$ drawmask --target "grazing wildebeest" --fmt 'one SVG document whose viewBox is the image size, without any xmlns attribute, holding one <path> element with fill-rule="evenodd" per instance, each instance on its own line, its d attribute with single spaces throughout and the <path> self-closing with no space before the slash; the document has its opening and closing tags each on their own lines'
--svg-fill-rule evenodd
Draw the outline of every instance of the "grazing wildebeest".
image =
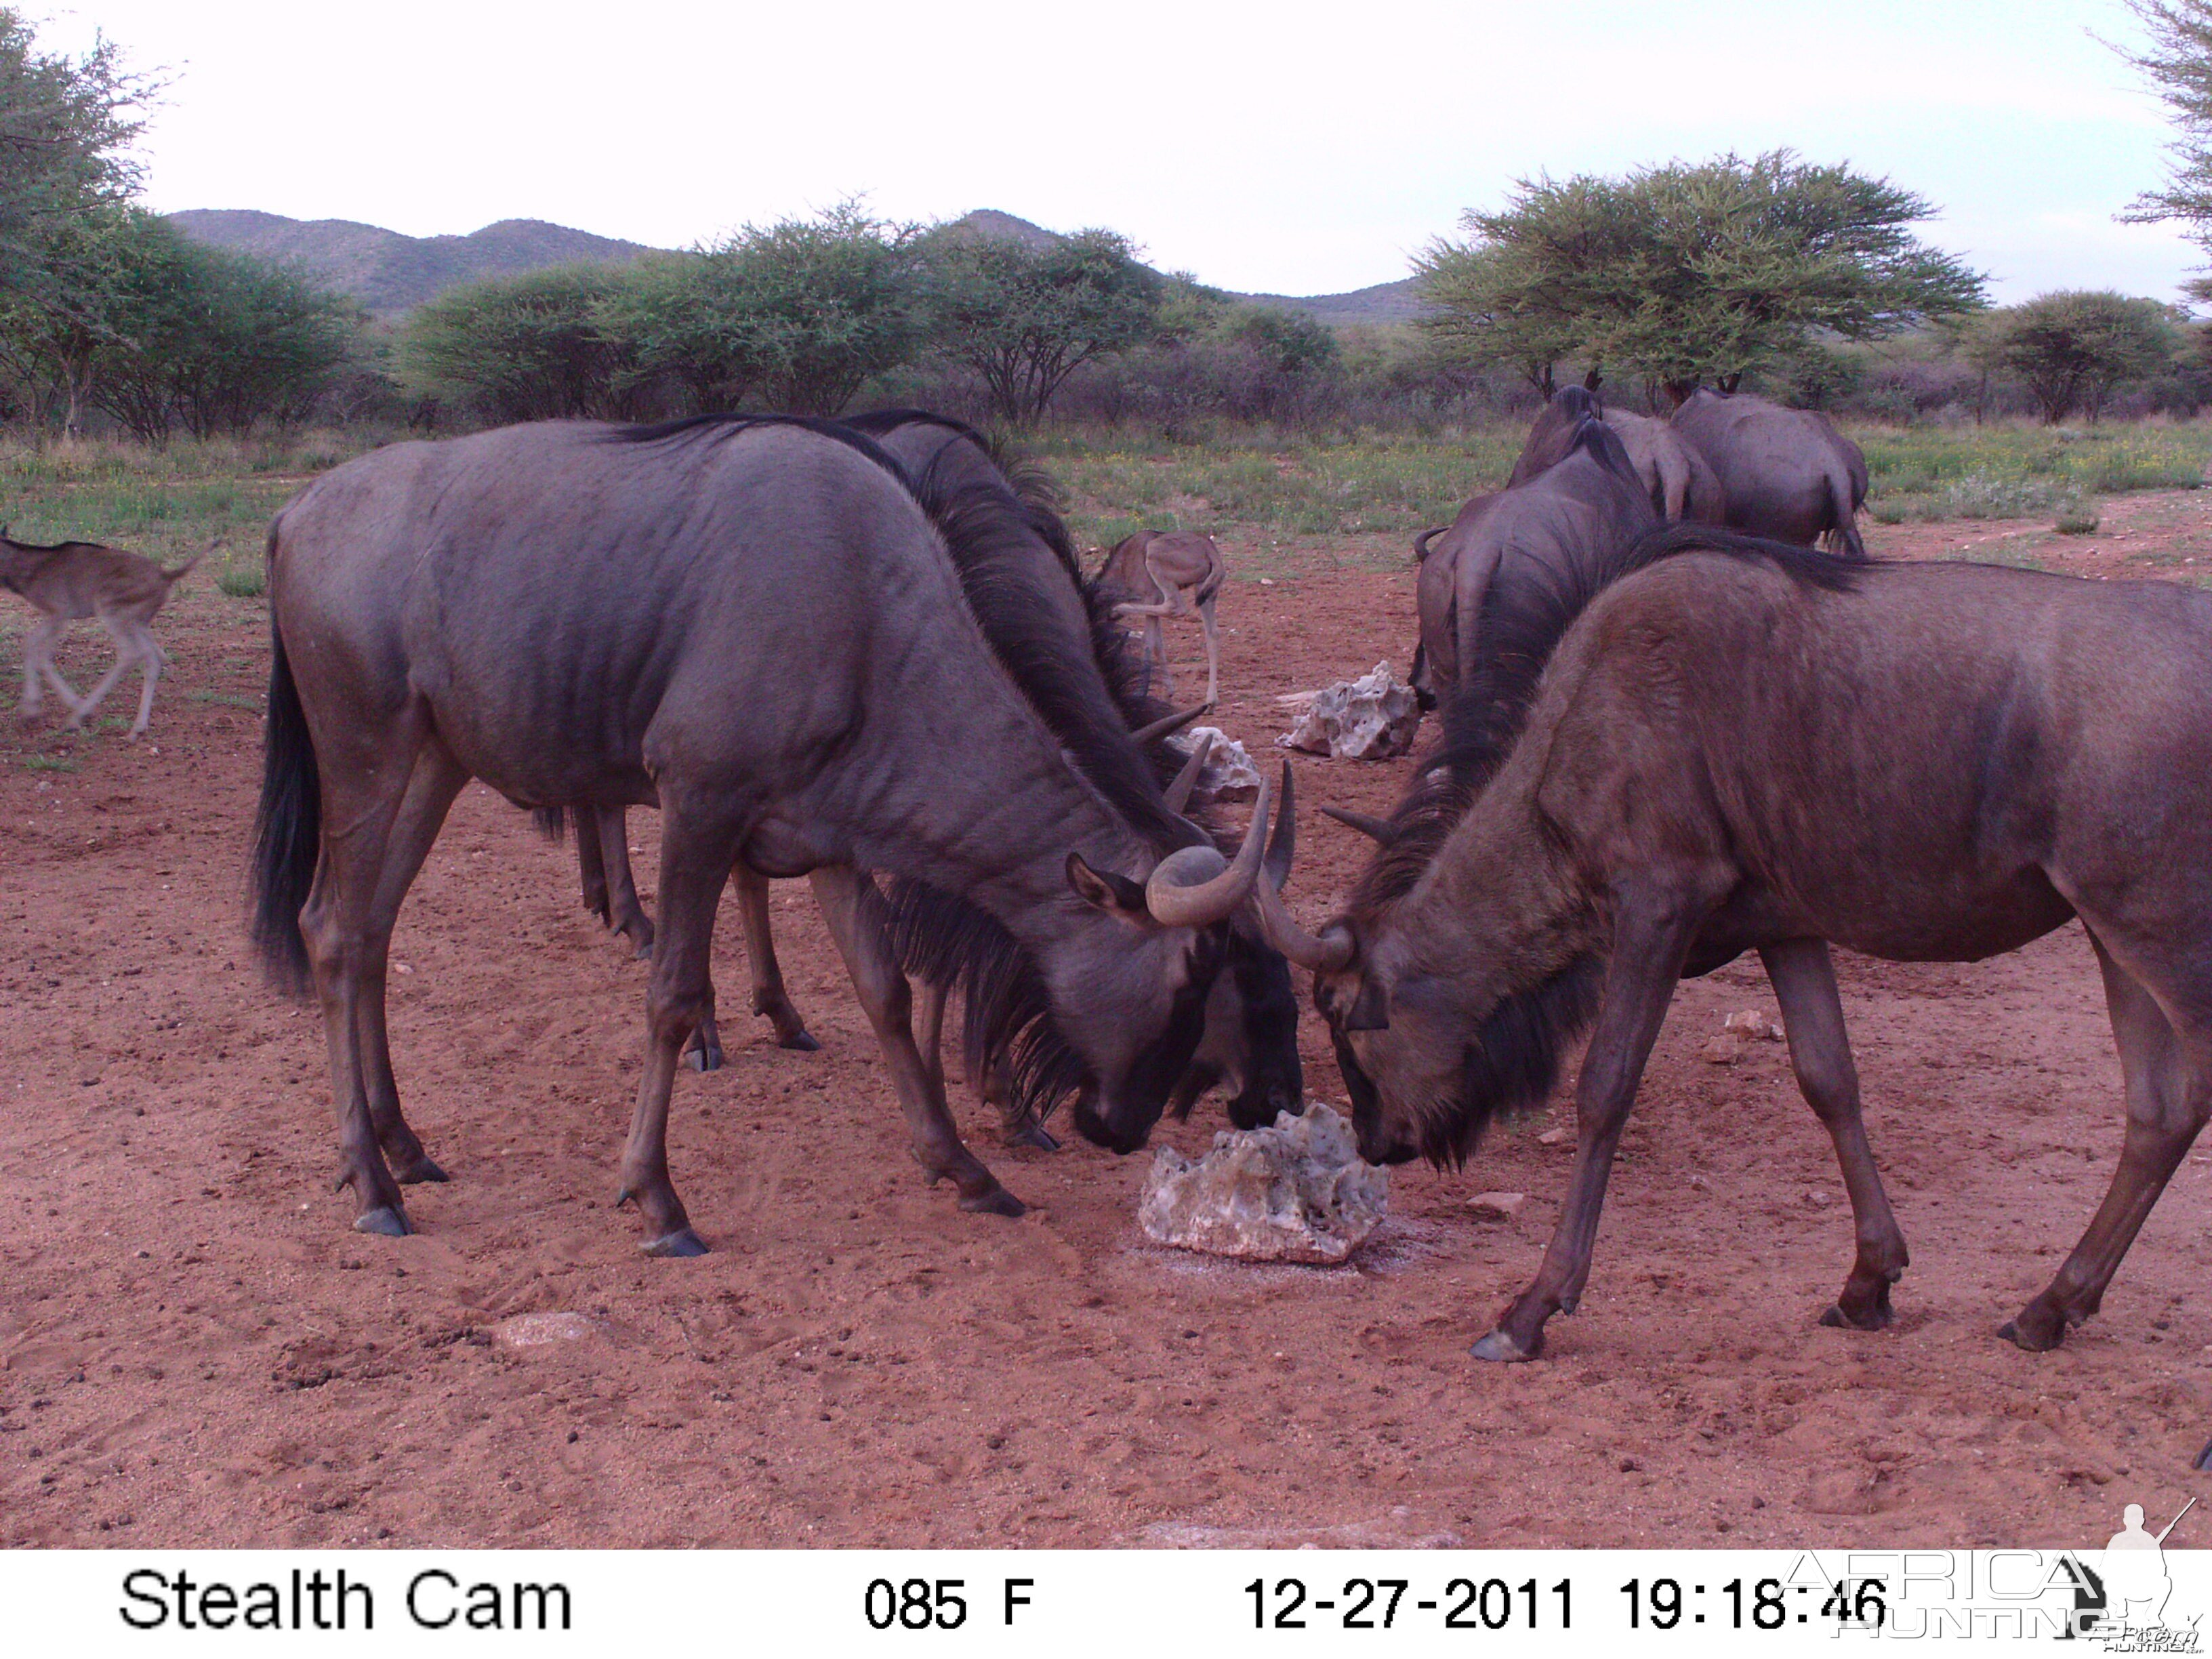
<svg viewBox="0 0 2212 1659">
<path fill-rule="evenodd" d="M 1022 1207 L 962 1143 L 911 1040 L 909 994 L 870 872 L 882 871 L 942 895 L 972 922 L 965 949 L 991 961 L 994 1053 L 1016 1043 L 1016 1085 L 1030 1097 L 1079 1090 L 1079 1122 L 1149 1125 L 1197 1046 L 1230 916 L 1247 901 L 1264 852 L 1266 794 L 1234 861 L 1167 808 L 1148 773 L 1105 784 L 1098 757 L 1128 737 L 1091 730 L 1080 679 L 1064 672 L 1018 581 L 964 592 L 960 566 L 990 565 L 1019 506 L 1001 490 L 919 494 L 896 462 L 860 433 L 799 418 L 720 416 L 637 428 L 561 421 L 385 448 L 324 474 L 278 513 L 269 542 L 274 660 L 256 859 L 256 940 L 279 982 L 313 981 L 324 1011 L 343 1169 L 363 1231 L 408 1231 L 398 1182 L 442 1177 L 401 1115 L 382 1015 L 386 953 L 396 913 L 456 793 L 472 775 L 524 807 L 658 805 L 662 813 L 659 922 L 647 1000 L 648 1048 L 619 1194 L 641 1206 L 650 1254 L 702 1252 L 667 1172 L 665 1127 L 679 1052 L 713 1000 L 708 957 L 719 890 L 739 859 L 764 877 L 809 875 L 887 1058 L 927 1173 L 955 1181 L 963 1207 L 1018 1214 Z"/>
<path fill-rule="evenodd" d="M 1163 696 L 1173 696 L 1161 618 L 1196 615 L 1202 624 L 1209 672 L 1205 707 L 1211 709 L 1218 702 L 1217 599 L 1226 575 L 1225 564 L 1212 537 L 1199 532 L 1140 531 L 1118 543 L 1107 556 L 1095 579 L 1096 586 L 1114 599 L 1116 615 L 1143 619 L 1146 659 L 1158 670 Z"/>
<path fill-rule="evenodd" d="M 67 729 L 80 730 L 120 678 L 136 665 L 143 681 L 139 709 L 127 736 L 135 740 L 147 730 L 157 680 L 167 658 L 151 634 L 150 623 L 166 603 L 174 585 L 206 556 L 206 550 L 172 570 L 140 554 L 77 540 L 44 546 L 15 541 L 0 529 L 0 585 L 26 599 L 42 615 L 25 642 L 23 695 L 17 713 L 25 720 L 35 720 L 41 705 L 42 677 L 70 710 Z M 96 617 L 117 647 L 116 661 L 89 692 L 81 697 L 53 665 L 54 651 L 70 621 Z"/>
<path fill-rule="evenodd" d="M 1856 522 L 1869 484 L 1863 452 L 1819 412 L 1790 409 L 1748 393 L 1723 393 L 1700 387 L 1674 412 L 1669 424 L 1707 461 L 1722 487 L 1727 528 L 1808 546 L 1826 533 L 1830 550 L 1863 558 L 1866 551 Z"/>
<path fill-rule="evenodd" d="M 1606 409 L 1601 417 L 1620 437 L 1633 469 L 1643 482 L 1657 516 L 1669 521 L 1691 521 L 1722 526 L 1726 521 L 1726 497 L 1717 476 L 1702 455 L 1664 420 L 1617 409 Z"/>
<path fill-rule="evenodd" d="M 1518 614 L 1517 655 L 1546 666 L 1520 736 L 1499 761 L 1484 715 L 1447 730 L 1451 752 L 1418 781 L 1344 916 L 1312 937 L 1263 886 L 1258 898 L 1279 945 L 1314 969 L 1367 1158 L 1463 1159 L 1495 1115 L 1546 1097 L 1566 1042 L 1595 1021 L 1577 1088 L 1578 1146 L 1566 1205 L 1539 1273 L 1474 1352 L 1486 1360 L 1530 1359 L 1548 1318 L 1581 1297 L 1613 1151 L 1677 980 L 1759 950 L 1780 1003 L 1799 1085 L 1832 1138 L 1856 1216 L 1856 1261 L 1825 1322 L 1878 1328 L 1908 1257 L 1865 1138 L 1828 945 L 1895 961 L 1971 961 L 2017 947 L 2079 916 L 2098 956 L 2126 1080 L 2127 1133 L 2111 1192 L 2058 1274 L 2000 1334 L 2028 1350 L 2048 1349 L 2089 1314 L 2212 1103 L 2212 693 L 2199 670 L 2212 646 L 2212 597 L 2174 585 L 2102 583 L 1970 564 L 1869 565 L 1790 545 L 1682 526 L 1653 532 L 1549 608 Z"/>
<path fill-rule="evenodd" d="M 1188 804 L 1202 756 L 1186 760 L 1168 741 L 1203 708 L 1172 713 L 1146 694 L 1110 611 L 1110 597 L 1086 586 L 1048 483 L 1038 472 L 1004 459 L 983 435 L 962 422 L 912 409 L 890 409 L 844 418 L 841 424 L 870 435 L 933 494 L 974 490 L 1009 495 L 1018 510 L 1006 514 L 989 556 L 963 562 L 962 574 L 979 609 L 988 611 L 990 592 L 1017 575 L 1035 600 L 1029 615 L 1039 631 L 1028 648 L 1048 646 L 1068 684 L 1081 681 L 1086 655 L 1095 668 L 1080 700 L 1088 708 L 1082 727 L 1106 727 L 1115 714 L 1132 728 L 1119 744 L 1109 731 L 1074 746 L 1101 766 L 1108 785 L 1141 779 L 1148 767 L 1165 788 L 1165 805 L 1179 819 Z M 1206 1035 L 1168 1107 L 1182 1116 L 1213 1085 L 1227 1085 L 1231 1122 L 1249 1129 L 1304 1110 L 1302 1068 L 1296 1043 L 1297 1004 L 1286 963 L 1260 936 L 1255 921 L 1242 912 L 1231 923 L 1222 969 L 1208 1001 Z M 635 892 L 618 807 L 575 817 L 587 906 L 648 950 L 653 933 Z M 817 1048 L 789 1000 L 773 950 L 764 878 L 738 865 L 731 874 L 740 907 L 757 1012 L 773 1021 L 783 1047 Z M 981 1097 L 1000 1109 L 1001 1141 L 1050 1149 L 1056 1144 L 1013 1085 L 1006 1057 L 990 1060 L 979 1031 L 968 1032 L 969 1079 Z M 920 993 L 921 1049 L 933 1078 L 942 1083 L 941 1040 L 946 987 L 923 979 Z M 715 1067 L 722 1056 L 712 1014 L 702 1020 L 685 1055 L 703 1070 Z M 1286 860 L 1290 823 L 1267 858 Z M 601 884 L 594 890 L 592 864 L 604 845 Z"/>
<path fill-rule="evenodd" d="M 1615 551 L 1654 522 L 1656 514 L 1618 437 L 1597 418 L 1593 399 L 1582 387 L 1560 390 L 1540 416 L 1506 489 L 1468 501 L 1441 539 L 1424 536 L 1416 590 L 1420 631 L 1413 676 L 1415 689 L 1445 702 L 1489 648 L 1483 638 L 1492 592 L 1555 586 Z"/>
</svg>

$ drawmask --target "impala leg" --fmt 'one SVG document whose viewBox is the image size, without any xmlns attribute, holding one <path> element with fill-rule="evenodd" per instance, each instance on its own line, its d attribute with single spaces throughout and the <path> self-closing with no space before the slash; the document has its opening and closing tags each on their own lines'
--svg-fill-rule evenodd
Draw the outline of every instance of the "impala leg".
<svg viewBox="0 0 2212 1659">
<path fill-rule="evenodd" d="M 149 665 L 158 662 L 158 654 L 143 655 L 151 650 L 150 635 L 143 646 L 130 625 L 117 617 L 103 617 L 100 620 L 116 649 L 116 659 L 95 685 L 74 706 L 67 729 L 78 730 L 103 702 L 115 684 L 132 667 L 141 665 L 143 660 Z M 150 703 L 150 687 L 147 697 Z"/>
<path fill-rule="evenodd" d="M 52 684 L 66 707 L 73 710 L 80 699 L 52 665 L 53 654 L 67 627 L 64 620 L 58 617 L 42 616 L 25 640 L 23 664 L 24 687 L 18 708 L 19 717 L 26 721 L 36 719 L 43 703 L 42 678 Z"/>
<path fill-rule="evenodd" d="M 1165 649 L 1164 624 L 1158 614 L 1147 614 L 1144 622 L 1145 653 L 1146 659 L 1156 666 L 1160 678 L 1160 686 L 1158 695 L 1171 703 L 1174 699 L 1173 682 Z"/>
<path fill-rule="evenodd" d="M 1215 597 L 1210 596 L 1198 605 L 1198 612 L 1204 635 L 1207 664 L 1207 680 L 1206 707 L 1211 709 L 1217 704 L 1218 697 L 1218 648 Z"/>
<path fill-rule="evenodd" d="M 594 808 L 601 856 L 606 872 L 610 901 L 611 926 L 617 933 L 631 940 L 639 959 L 649 959 L 654 951 L 655 926 L 647 915 L 637 894 L 629 854 L 625 809 L 617 806 Z"/>
<path fill-rule="evenodd" d="M 428 1154 L 403 1115 L 392 1063 L 386 1012 L 389 945 L 398 911 L 468 774 L 433 739 L 421 751 L 386 841 L 386 850 L 369 917 L 362 964 L 362 991 L 356 1013 L 362 1081 L 371 1123 L 394 1178 L 402 1184 L 447 1182 L 448 1176 Z"/>
<path fill-rule="evenodd" d="M 1609 1171 L 1652 1044 L 1663 1022 L 1688 945 L 1705 911 L 1678 902 L 1624 893 L 1618 904 L 1613 946 L 1600 1009 L 1577 1085 L 1577 1148 L 1566 1203 L 1536 1277 L 1473 1351 L 1476 1358 L 1493 1361 L 1533 1360 L 1541 1351 L 1545 1323 L 1556 1312 L 1573 1312 L 1586 1283 Z"/>
<path fill-rule="evenodd" d="M 769 879 L 741 864 L 732 868 L 730 878 L 738 896 L 752 988 L 752 1010 L 771 1020 L 781 1047 L 804 1052 L 817 1051 L 821 1045 L 812 1037 L 789 998 L 781 972 L 771 932 Z"/>
<path fill-rule="evenodd" d="M 1821 1323 L 1871 1330 L 1891 1323 L 1890 1285 L 1900 1277 L 1909 1260 L 1905 1239 L 1892 1212 L 1863 1128 L 1859 1085 L 1850 1049 L 1830 954 L 1824 941 L 1803 939 L 1763 949 L 1760 955 L 1781 1006 L 1792 1063 L 1801 1091 L 1832 1138 L 1853 1210 L 1856 1246 L 1856 1261 L 1838 1302 L 1822 1315 Z"/>
<path fill-rule="evenodd" d="M 2113 958 L 2093 933 L 2124 1076 L 2127 1118 L 2122 1155 L 2112 1186 L 2082 1237 L 2049 1285 L 1998 1333 L 2032 1352 L 2057 1346 L 2068 1328 L 2097 1312 L 2104 1292 L 2135 1237 L 2212 1110 L 2212 1071 L 2207 1070 L 2203 1044 L 2188 1042 L 2142 982 Z"/>
<path fill-rule="evenodd" d="M 826 866 L 814 871 L 810 878 L 826 920 L 880 1043 L 914 1139 L 914 1152 L 932 1182 L 950 1177 L 959 1192 L 961 1208 L 1010 1216 L 1024 1214 L 1024 1207 L 960 1141 L 941 1088 L 931 1089 L 931 1069 L 923 1060 L 913 1038 L 911 992 L 882 925 L 881 900 L 865 874 L 847 866 Z"/>
<path fill-rule="evenodd" d="M 140 665 L 143 682 L 141 697 L 137 715 L 126 735 L 133 741 L 143 735 L 148 727 L 156 686 L 167 658 L 147 628 L 141 624 L 135 629 L 138 641 Z"/>
<path fill-rule="evenodd" d="M 714 921 L 721 887 L 735 858 L 738 828 L 718 814 L 692 811 L 665 793 L 659 886 L 660 924 L 648 985 L 645 1064 L 629 1135 L 623 1154 L 617 1205 L 635 1200 L 645 1222 L 647 1255 L 688 1258 L 707 1253 L 670 1179 L 666 1154 L 666 1121 L 680 1054 L 702 1020 L 714 1012 L 710 967 Z"/>
</svg>

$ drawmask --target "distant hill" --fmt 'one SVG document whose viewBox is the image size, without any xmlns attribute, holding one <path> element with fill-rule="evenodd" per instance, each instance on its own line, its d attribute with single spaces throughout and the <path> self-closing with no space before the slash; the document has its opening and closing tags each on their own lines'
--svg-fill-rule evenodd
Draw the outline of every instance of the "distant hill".
<svg viewBox="0 0 2212 1659">
<path fill-rule="evenodd" d="M 167 216 L 185 235 L 204 243 L 299 264 L 380 316 L 403 313 L 460 283 L 574 263 L 626 264 L 652 248 L 536 220 L 502 221 L 464 236 L 411 237 L 378 227 L 342 220 L 303 221 L 252 210 L 196 210 Z M 1421 313 L 1412 278 L 1339 294 L 1311 296 L 1234 294 L 1231 298 L 1306 313 L 1330 325 L 1409 322 Z M 1061 240 L 1060 234 L 1011 214 L 987 209 L 972 211 L 953 223 L 975 234 L 1042 248 Z"/>
<path fill-rule="evenodd" d="M 1304 313 L 1331 326 L 1412 322 L 1423 313 L 1413 278 L 1407 277 L 1345 293 L 1310 296 L 1231 293 L 1231 299 Z M 978 210 L 964 216 L 954 224 L 980 235 L 1015 241 L 1033 248 L 1048 246 L 1061 239 L 1060 234 L 1016 216 L 994 210 Z"/>
<path fill-rule="evenodd" d="M 195 241 L 299 264 L 379 315 L 404 312 L 456 284 L 572 263 L 623 264 L 650 250 L 640 245 L 533 220 L 501 221 L 465 236 L 412 237 L 377 227 L 343 220 L 301 221 L 258 211 L 200 210 L 169 214 L 170 221 Z"/>
</svg>

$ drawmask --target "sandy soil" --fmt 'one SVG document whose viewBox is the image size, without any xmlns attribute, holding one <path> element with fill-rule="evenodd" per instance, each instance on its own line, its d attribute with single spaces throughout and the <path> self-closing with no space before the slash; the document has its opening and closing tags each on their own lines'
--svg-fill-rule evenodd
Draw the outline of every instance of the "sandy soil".
<svg viewBox="0 0 2212 1659">
<path fill-rule="evenodd" d="M 1498 1134 L 1467 1172 L 1394 1171 L 1391 1218 L 1353 1268 L 1246 1268 L 1149 1248 L 1133 1224 L 1148 1157 L 1000 1152 L 981 1109 L 962 1107 L 971 1141 L 1036 1210 L 1018 1223 L 963 1215 L 908 1162 L 891 1091 L 802 884 L 776 889 L 785 970 L 824 1051 L 783 1052 L 744 1010 L 734 919 L 724 915 L 725 1071 L 681 1081 L 672 1144 L 678 1182 L 714 1255 L 684 1263 L 641 1260 L 635 1219 L 608 1206 L 640 1047 L 642 970 L 578 908 L 569 858 L 480 788 L 459 804 L 399 927 L 392 1024 L 410 1116 L 454 1182 L 410 1192 L 421 1236 L 398 1242 L 354 1235 L 334 1172 L 318 1021 L 264 991 L 242 947 L 240 911 L 265 653 L 260 611 L 192 583 L 161 629 L 177 659 L 147 746 L 25 739 L 0 785 L 0 1543 L 63 1545 L 786 1545 L 2054 1543 L 2100 1541 L 2126 1499 L 2165 1515 L 2212 1481 L 2188 1469 L 2212 1422 L 2212 1308 L 2203 1297 L 2209 1147 L 2184 1167 L 2094 1321 L 2054 1354 L 2026 1356 L 1992 1333 L 2052 1272 L 2101 1195 L 2119 1145 L 2118 1075 L 2089 951 L 2075 930 L 1973 968 L 1841 964 L 1874 1137 L 1916 1257 L 1887 1334 L 1818 1328 L 1850 1260 L 1850 1218 L 1826 1140 L 1768 1042 L 1726 1066 L 1698 1057 L 1730 1011 L 1773 1006 L 1755 964 L 1684 986 L 1644 1086 L 1581 1315 L 1554 1323 L 1547 1364 L 1482 1368 L 1465 1351 L 1538 1260 L 1569 1162 L 1534 1122 Z M 1273 697 L 1408 653 L 1411 579 L 1291 546 L 1224 599 L 1226 724 L 1259 750 L 1283 726 Z M 1875 528 L 1877 550 L 2029 557 L 2088 574 L 2182 574 L 2212 551 L 2212 501 L 2181 495 L 2118 501 L 2086 541 L 1984 526 Z M 1313 811 L 1322 800 L 1383 811 L 1405 769 L 1301 760 L 1300 908 L 1316 915 L 1349 884 L 1364 846 Z M 1341 1102 L 1319 1022 L 1307 1016 L 1310 1091 Z M 1487 1188 L 1532 1195 L 1512 1222 L 1478 1220 L 1467 1200 Z M 1198 1151 L 1223 1121 L 1212 1104 L 1161 1139 Z M 632 819 L 649 885 L 654 820 Z M 76 771 L 32 770 L 28 757 L 74 755 Z"/>
</svg>

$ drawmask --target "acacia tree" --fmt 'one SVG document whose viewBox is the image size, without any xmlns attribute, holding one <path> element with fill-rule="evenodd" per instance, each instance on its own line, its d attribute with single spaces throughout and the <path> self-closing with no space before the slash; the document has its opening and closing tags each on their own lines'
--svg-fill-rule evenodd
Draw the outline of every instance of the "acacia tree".
<svg viewBox="0 0 2212 1659">
<path fill-rule="evenodd" d="M 1513 366 L 1547 392 L 1561 361 L 1640 376 L 1663 385 L 1678 403 L 1703 382 L 1729 387 L 1744 374 L 1799 352 L 1816 334 L 1867 340 L 1982 305 L 1983 279 L 1958 260 L 1921 242 L 1908 228 L 1934 211 L 1924 198 L 1842 166 L 1815 166 L 1783 149 L 1746 160 L 1732 153 L 1705 164 L 1673 163 L 1613 179 L 1589 176 L 1522 182 L 1504 210 L 1462 216 L 1463 240 L 1436 242 L 1416 261 L 1432 333 L 1441 343 L 1474 361 Z"/>
<path fill-rule="evenodd" d="M 2117 49 L 2156 85 L 2178 132 L 2169 149 L 2170 173 L 2165 187 L 2143 192 L 2118 216 L 2134 223 L 2179 220 L 2202 250 L 2212 254 L 2212 0 L 2128 0 L 2129 9 L 2148 33 L 2149 46 L 2141 50 Z M 2212 299 L 2212 278 L 2199 276 L 2190 289 L 2197 299 Z"/>
<path fill-rule="evenodd" d="M 1106 229 L 1087 229 L 1040 247 L 994 237 L 956 224 L 933 234 L 925 248 L 929 271 L 932 338 L 942 354 L 976 372 L 984 383 L 997 416 L 1018 424 L 1038 418 L 1070 374 L 1087 362 L 1128 349 L 1150 337 L 1168 287 L 1164 279 L 1136 259 L 1129 240 Z"/>
<path fill-rule="evenodd" d="M 2056 424 L 2078 407 L 2094 422 L 2111 393 L 2124 384 L 2147 378 L 2172 361 L 2180 343 L 2180 329 L 2169 308 L 2157 301 L 2105 290 L 2051 292 L 1982 318 L 1968 337 L 1968 353 L 1984 368 L 2013 374 L 2027 386 L 2049 424 Z"/>
<path fill-rule="evenodd" d="M 776 410 L 827 416 L 840 411 L 869 380 L 911 359 L 922 332 L 916 277 L 918 231 L 874 219 L 849 201 L 817 217 L 745 228 L 715 246 L 646 262 L 611 290 L 599 309 L 599 325 L 634 362 L 636 375 L 672 380 L 696 410 L 730 408 L 755 395 Z"/>
<path fill-rule="evenodd" d="M 622 274 L 601 266 L 570 264 L 456 288 L 417 308 L 408 319 L 398 351 L 404 375 L 417 390 L 502 421 L 573 417 L 626 417 L 635 412 L 636 364 L 627 346 L 602 330 L 599 313 L 623 281 Z"/>
</svg>

